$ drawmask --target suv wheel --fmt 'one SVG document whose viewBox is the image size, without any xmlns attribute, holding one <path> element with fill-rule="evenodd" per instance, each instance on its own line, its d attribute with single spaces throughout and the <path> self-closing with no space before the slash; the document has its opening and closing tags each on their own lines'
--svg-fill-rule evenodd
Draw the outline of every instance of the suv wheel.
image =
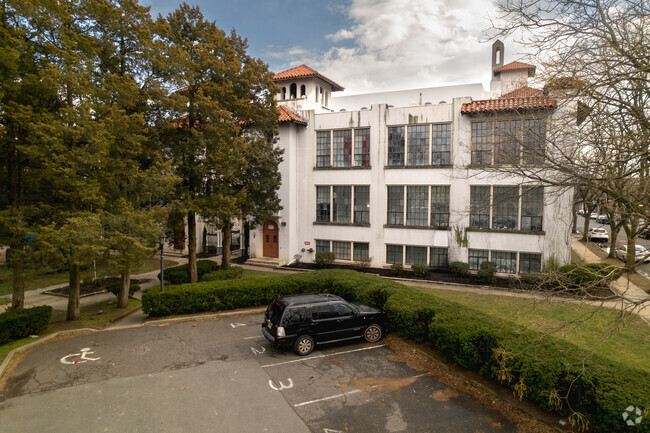
<svg viewBox="0 0 650 433">
<path fill-rule="evenodd" d="M 364 337 L 367 341 L 372 343 L 376 342 L 380 340 L 382 336 L 382 329 L 380 325 L 376 324 L 370 324 L 366 329 L 364 333 Z"/>
<path fill-rule="evenodd" d="M 305 356 L 310 354 L 314 348 L 314 341 L 312 337 L 308 335 L 303 335 L 298 337 L 294 344 L 294 349 L 295 353 L 301 356 Z"/>
</svg>

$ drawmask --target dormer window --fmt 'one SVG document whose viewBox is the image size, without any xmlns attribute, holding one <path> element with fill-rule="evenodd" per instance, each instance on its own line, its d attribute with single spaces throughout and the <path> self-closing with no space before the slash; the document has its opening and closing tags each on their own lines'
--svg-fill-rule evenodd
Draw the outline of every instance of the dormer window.
<svg viewBox="0 0 650 433">
<path fill-rule="evenodd" d="M 292 83 L 290 86 L 290 99 L 295 99 L 297 94 L 297 87 L 295 83 Z"/>
<path fill-rule="evenodd" d="M 303 85 L 301 85 L 300 90 L 300 96 L 303 97 L 306 95 L 306 87 L 303 83 Z"/>
</svg>

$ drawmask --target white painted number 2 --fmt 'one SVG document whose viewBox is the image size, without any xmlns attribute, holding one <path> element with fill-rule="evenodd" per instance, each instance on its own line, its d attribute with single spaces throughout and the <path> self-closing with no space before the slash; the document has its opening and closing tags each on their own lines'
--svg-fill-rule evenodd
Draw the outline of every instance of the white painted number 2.
<svg viewBox="0 0 650 433">
<path fill-rule="evenodd" d="M 288 385 L 283 384 L 283 382 L 279 382 L 280 386 L 278 387 L 275 386 L 272 380 L 269 380 L 269 386 L 273 389 L 277 391 L 279 391 L 283 389 L 289 389 L 293 387 L 293 383 L 291 378 L 288 378 Z"/>
<path fill-rule="evenodd" d="M 91 358 L 86 355 L 89 354 L 93 354 L 90 348 L 81 348 L 80 353 L 70 354 L 65 356 L 61 358 L 60 362 L 64 364 L 74 364 L 83 363 L 87 361 L 96 361 L 102 358 Z M 75 360 L 67 360 L 70 358 L 74 358 L 79 356 L 79 359 Z"/>
<path fill-rule="evenodd" d="M 254 355 L 256 355 L 261 354 L 265 352 L 265 348 L 263 347 L 259 350 L 255 348 L 251 347 L 251 349 Z"/>
</svg>

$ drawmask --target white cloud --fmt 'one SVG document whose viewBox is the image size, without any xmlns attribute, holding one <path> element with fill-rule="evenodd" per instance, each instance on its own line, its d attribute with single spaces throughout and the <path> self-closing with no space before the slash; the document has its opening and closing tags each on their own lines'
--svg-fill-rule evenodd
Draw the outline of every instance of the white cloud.
<svg viewBox="0 0 650 433">
<path fill-rule="evenodd" d="M 326 38 L 334 41 L 335 42 L 341 41 L 342 40 L 353 39 L 355 36 L 354 32 L 351 31 L 346 29 L 342 29 L 337 32 L 333 34 L 329 34 L 325 36 Z"/>
</svg>

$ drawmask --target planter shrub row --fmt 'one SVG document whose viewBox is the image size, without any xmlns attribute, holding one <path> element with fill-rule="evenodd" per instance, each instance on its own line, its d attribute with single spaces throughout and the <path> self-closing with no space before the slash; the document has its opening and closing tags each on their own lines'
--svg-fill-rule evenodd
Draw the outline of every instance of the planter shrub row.
<svg viewBox="0 0 650 433">
<path fill-rule="evenodd" d="M 622 418 L 623 411 L 630 405 L 643 409 L 650 406 L 650 374 L 590 353 L 563 340 L 533 331 L 454 302 L 444 300 L 385 279 L 352 271 L 325 270 L 316 272 L 274 277 L 224 281 L 215 281 L 176 286 L 162 293 L 154 289 L 145 292 L 142 299 L 143 311 L 151 316 L 159 316 L 231 309 L 253 306 L 267 305 L 278 296 L 306 292 L 327 292 L 336 294 L 354 302 L 359 302 L 383 308 L 389 316 L 392 330 L 397 331 L 400 336 L 422 342 L 430 342 L 445 360 L 479 372 L 489 379 L 501 382 L 546 410 L 568 416 L 572 410 L 583 414 L 594 432 L 621 432 L 629 430 Z M 650 433 L 650 419 L 645 419 L 634 428 L 636 432 Z"/>
<path fill-rule="evenodd" d="M 37 335 L 47 328 L 52 314 L 52 306 L 38 306 L 21 310 L 8 310 L 7 312 L 0 314 L 0 345 L 27 337 L 31 335 Z"/>
</svg>

